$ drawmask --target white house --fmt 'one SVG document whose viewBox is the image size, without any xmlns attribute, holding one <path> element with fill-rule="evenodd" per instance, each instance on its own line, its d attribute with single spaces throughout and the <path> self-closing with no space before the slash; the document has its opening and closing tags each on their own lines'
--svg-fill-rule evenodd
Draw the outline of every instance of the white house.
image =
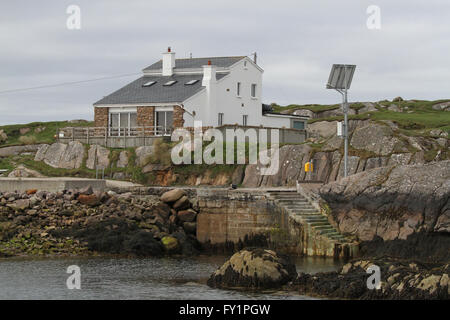
<svg viewBox="0 0 450 320">
<path fill-rule="evenodd" d="M 262 105 L 262 81 L 263 69 L 247 56 L 214 57 L 198 58 L 176 59 L 175 54 L 169 47 L 161 59 L 143 70 L 143 76 L 98 101 L 94 104 L 96 127 L 107 127 L 110 136 L 122 136 L 135 135 L 137 127 L 146 127 L 156 135 L 165 135 L 170 133 L 173 128 L 184 127 L 193 127 L 195 120 L 201 120 L 204 127 L 219 127 L 225 125 L 256 126 L 283 128 L 305 129 L 307 117 L 279 114 L 272 112 L 270 106 Z"/>
</svg>

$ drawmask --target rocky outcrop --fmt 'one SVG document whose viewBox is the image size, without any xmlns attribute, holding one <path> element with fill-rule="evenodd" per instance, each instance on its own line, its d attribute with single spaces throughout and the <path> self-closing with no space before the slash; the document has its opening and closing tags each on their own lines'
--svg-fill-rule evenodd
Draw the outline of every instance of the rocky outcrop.
<svg viewBox="0 0 450 320">
<path fill-rule="evenodd" d="M 55 193 L 33 190 L 22 194 L 16 193 L 0 193 L 0 252 L 5 255 L 72 255 L 96 253 L 106 253 L 126 255 L 155 256 L 166 254 L 176 254 L 191 255 L 198 252 L 199 245 L 195 237 L 195 228 L 185 232 L 185 223 L 195 223 L 194 210 L 189 209 L 190 214 L 187 222 L 177 218 L 177 212 L 157 198 L 149 196 L 144 198 L 132 195 L 131 193 L 117 194 L 111 191 L 107 193 L 97 192 L 87 188 L 83 190 L 71 190 Z"/>
<path fill-rule="evenodd" d="M 0 157 L 6 157 L 18 155 L 23 154 L 29 154 L 36 153 L 42 145 L 36 144 L 37 145 L 33 145 L 13 146 L 0 148 Z"/>
<path fill-rule="evenodd" d="M 43 175 L 36 171 L 25 167 L 22 165 L 20 165 L 8 174 L 8 177 L 43 177 Z"/>
<path fill-rule="evenodd" d="M 1 129 L 0 132 L 0 143 L 5 142 L 8 138 L 7 134 L 5 133 L 3 129 Z"/>
<path fill-rule="evenodd" d="M 414 299 L 450 299 L 450 285 L 449 280 L 450 268 L 449 264 L 439 265 L 441 266 L 425 265 L 418 263 L 401 261 L 390 259 L 377 259 L 375 260 L 358 260 L 350 262 L 344 265 L 339 272 L 333 272 L 310 274 L 301 273 L 290 288 L 297 290 L 300 294 L 314 296 L 318 296 L 330 298 L 361 299 L 405 299 L 409 300 Z M 378 288 L 375 286 L 368 287 L 367 283 L 376 284 L 369 278 L 373 273 L 375 268 L 379 268 L 380 272 L 380 282 Z"/>
<path fill-rule="evenodd" d="M 61 143 L 55 143 L 50 145 L 44 144 L 40 146 L 36 153 L 34 160 L 37 161 L 42 161 L 48 165 L 55 168 L 74 169 L 81 167 L 84 155 L 84 147 L 80 142 L 76 141 L 72 141 L 67 144 Z"/>
<path fill-rule="evenodd" d="M 405 239 L 415 233 L 440 233 L 448 236 L 450 231 L 450 160 L 418 165 L 403 165 L 382 167 L 363 172 L 322 186 L 319 192 L 322 198 L 328 203 L 332 212 L 330 217 L 341 232 L 357 236 L 359 240 L 367 241 L 372 240 L 377 236 L 385 240 Z"/>
<path fill-rule="evenodd" d="M 88 157 L 86 161 L 86 167 L 90 169 L 94 169 L 98 168 L 100 169 L 104 169 L 108 167 L 110 162 L 109 157 L 110 152 L 109 149 L 99 145 L 91 145 L 88 152 Z"/>
<path fill-rule="evenodd" d="M 143 167 L 147 164 L 147 160 L 149 156 L 153 153 L 153 149 L 155 149 L 151 146 L 144 146 L 136 148 L 135 152 L 136 154 L 136 166 Z"/>
<path fill-rule="evenodd" d="M 295 279 L 297 275 L 295 264 L 286 256 L 282 256 L 271 250 L 263 249 L 245 249 L 236 253 L 217 270 L 210 277 L 207 282 L 210 287 L 225 288 L 243 288 L 260 289 L 277 288 Z"/>
</svg>

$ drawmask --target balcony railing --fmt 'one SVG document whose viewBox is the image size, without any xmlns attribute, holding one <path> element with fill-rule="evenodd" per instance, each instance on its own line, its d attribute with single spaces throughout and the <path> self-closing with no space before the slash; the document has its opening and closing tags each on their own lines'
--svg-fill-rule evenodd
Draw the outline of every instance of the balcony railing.
<svg viewBox="0 0 450 320">
<path fill-rule="evenodd" d="M 59 130 L 58 137 L 61 138 L 69 138 L 75 140 L 84 140 L 89 141 L 89 139 L 100 138 L 118 137 L 123 138 L 148 137 L 157 136 L 166 136 L 171 135 L 172 131 L 172 127 L 156 126 L 141 126 L 137 127 L 120 128 L 116 127 L 66 127 Z"/>
</svg>

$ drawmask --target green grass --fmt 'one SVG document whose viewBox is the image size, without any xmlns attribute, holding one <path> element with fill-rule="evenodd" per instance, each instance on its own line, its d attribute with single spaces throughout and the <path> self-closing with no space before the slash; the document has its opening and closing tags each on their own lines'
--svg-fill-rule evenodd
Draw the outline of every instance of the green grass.
<svg viewBox="0 0 450 320">
<path fill-rule="evenodd" d="M 93 126 L 93 122 L 71 123 L 67 121 L 53 121 L 51 122 L 34 122 L 26 124 L 20 124 L 8 125 L 0 126 L 0 130 L 4 130 L 8 137 L 8 139 L 2 143 L 0 143 L 0 147 L 7 146 L 18 145 L 22 145 L 28 143 L 25 141 L 32 141 L 35 143 L 51 143 L 55 142 L 55 136 L 60 128 L 73 126 L 74 127 L 80 127 Z M 29 132 L 23 135 L 20 134 L 20 128 L 28 128 L 31 130 Z M 45 127 L 45 129 L 39 133 L 34 130 Z M 24 139 L 20 137 L 28 137 L 28 139 Z"/>
<path fill-rule="evenodd" d="M 325 111 L 334 110 L 340 107 L 340 105 L 338 104 L 331 105 L 309 104 L 304 105 L 292 104 L 286 106 L 276 105 L 278 104 L 273 104 L 271 105 L 275 113 L 276 112 L 289 111 L 289 113 L 291 113 L 296 110 L 302 109 L 309 110 L 313 112 L 320 112 Z"/>
</svg>

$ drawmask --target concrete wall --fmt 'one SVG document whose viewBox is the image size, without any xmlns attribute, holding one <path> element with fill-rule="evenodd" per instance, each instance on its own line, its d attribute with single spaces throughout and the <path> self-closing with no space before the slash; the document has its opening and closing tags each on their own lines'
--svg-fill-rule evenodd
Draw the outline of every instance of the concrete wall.
<svg viewBox="0 0 450 320">
<path fill-rule="evenodd" d="M 0 192 L 25 192 L 26 190 L 35 189 L 44 191 L 55 192 L 72 189 L 80 189 L 90 185 L 95 190 L 104 191 L 106 187 L 106 180 L 94 179 L 70 178 L 0 178 Z"/>
</svg>

